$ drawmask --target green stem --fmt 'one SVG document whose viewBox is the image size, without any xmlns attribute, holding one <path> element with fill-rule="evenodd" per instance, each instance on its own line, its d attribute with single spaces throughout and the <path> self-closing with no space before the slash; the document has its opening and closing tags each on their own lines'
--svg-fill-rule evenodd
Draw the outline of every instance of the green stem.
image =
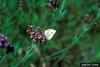
<svg viewBox="0 0 100 67">
<path fill-rule="evenodd" d="M 29 51 L 28 49 L 26 54 L 22 59 L 21 57 L 21 61 L 20 59 L 18 63 L 17 61 L 17 64 L 14 66 L 16 67 L 21 63 L 24 61 L 25 61 L 25 60 L 29 55 L 33 55 L 29 53 L 32 51 L 32 47 Z"/>
<path fill-rule="evenodd" d="M 61 14 L 63 10 L 65 3 L 66 0 L 63 0 L 61 7 L 61 8 L 58 13 L 57 20 L 58 18 Z"/>
</svg>

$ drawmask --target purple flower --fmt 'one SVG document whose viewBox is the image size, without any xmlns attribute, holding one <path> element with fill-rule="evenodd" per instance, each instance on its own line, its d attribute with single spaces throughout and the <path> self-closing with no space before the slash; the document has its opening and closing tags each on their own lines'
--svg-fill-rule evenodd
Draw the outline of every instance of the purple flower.
<svg viewBox="0 0 100 67">
<path fill-rule="evenodd" d="M 32 32 L 32 33 L 30 37 L 32 40 L 33 41 L 37 41 L 35 42 L 39 43 L 43 44 L 46 40 L 46 38 L 43 30 L 40 29 L 40 27 L 37 27 L 36 32 Z"/>
<path fill-rule="evenodd" d="M 32 41 L 36 41 L 37 37 L 37 34 L 34 32 L 32 32 L 30 36 L 30 37 Z"/>
<path fill-rule="evenodd" d="M 9 44 L 10 45 L 7 45 L 6 49 L 7 47 L 6 53 L 9 53 L 14 51 L 14 49 L 13 45 Z"/>
<path fill-rule="evenodd" d="M 41 43 L 42 45 L 46 40 L 46 38 L 43 30 L 40 29 L 40 27 L 37 27 L 36 31 L 37 37 L 37 42 Z"/>
<path fill-rule="evenodd" d="M 26 33 L 31 34 L 33 33 L 31 32 L 34 32 L 33 26 L 32 25 L 28 25 L 28 27 L 26 29 Z"/>
<path fill-rule="evenodd" d="M 5 46 L 4 47 L 4 42 L 0 42 L 0 48 L 4 48 Z"/>
<path fill-rule="evenodd" d="M 40 27 L 37 27 L 36 32 L 32 29 L 35 28 L 31 25 L 27 27 L 29 28 L 26 29 L 26 31 L 29 35 L 31 40 L 36 42 L 42 44 L 46 41 L 46 39 L 43 29 L 42 31 Z"/>
<path fill-rule="evenodd" d="M 0 34 L 0 41 L 7 41 L 7 37 L 2 34 Z"/>
<path fill-rule="evenodd" d="M 58 8 L 58 2 L 60 1 L 56 0 L 49 0 L 49 1 L 46 6 L 49 8 L 55 9 Z"/>
<path fill-rule="evenodd" d="M 13 45 L 9 44 L 7 41 L 7 37 L 2 34 L 0 34 L 0 48 L 6 48 L 6 53 L 13 52 L 14 50 L 14 49 Z M 7 44 L 8 44 L 8 45 L 7 46 Z"/>
<path fill-rule="evenodd" d="M 0 48 L 4 48 L 6 43 L 7 43 L 7 37 L 2 34 L 0 34 Z"/>
</svg>

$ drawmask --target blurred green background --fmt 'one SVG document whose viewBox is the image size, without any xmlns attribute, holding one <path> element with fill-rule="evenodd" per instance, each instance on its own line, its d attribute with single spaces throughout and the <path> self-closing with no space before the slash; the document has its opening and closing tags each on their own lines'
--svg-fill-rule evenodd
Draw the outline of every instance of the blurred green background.
<svg viewBox="0 0 100 67">
<path fill-rule="evenodd" d="M 12 43 L 14 47 L 14 52 L 12 53 L 7 54 L 5 53 L 5 49 L 0 48 L 0 67 L 80 67 L 80 63 L 82 62 L 87 63 L 100 63 L 100 5 L 99 7 L 100 3 L 99 0 L 56 0 L 58 7 L 55 9 L 49 8 L 51 7 L 46 7 L 46 3 L 47 5 L 49 0 L 0 0 L 0 33 L 1 33 L 7 36 L 10 43 Z M 34 26 L 34 29 L 39 26 L 44 30 L 51 28 L 56 30 L 57 31 L 53 38 L 45 43 L 43 44 L 37 44 L 36 42 L 32 42 L 29 38 L 25 32 L 25 29 L 27 25 L 31 25 L 30 24 Z M 84 23 L 83 22 L 84 18 L 86 18 L 92 12 L 90 11 L 94 11 L 96 13 L 96 17 L 92 18 L 92 20 L 88 22 Z M 20 49 L 24 50 L 21 52 L 26 54 L 20 56 L 19 52 L 20 50 Z M 95 23 L 96 25 L 96 27 L 92 27 L 94 26 Z"/>
</svg>

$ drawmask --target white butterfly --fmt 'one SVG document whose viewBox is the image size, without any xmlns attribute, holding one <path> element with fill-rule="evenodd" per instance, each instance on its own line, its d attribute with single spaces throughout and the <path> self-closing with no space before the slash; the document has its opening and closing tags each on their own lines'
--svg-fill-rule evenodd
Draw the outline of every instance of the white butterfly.
<svg viewBox="0 0 100 67">
<path fill-rule="evenodd" d="M 53 37 L 56 32 L 56 30 L 52 29 L 48 29 L 44 31 L 45 35 L 47 40 L 49 40 Z"/>
</svg>

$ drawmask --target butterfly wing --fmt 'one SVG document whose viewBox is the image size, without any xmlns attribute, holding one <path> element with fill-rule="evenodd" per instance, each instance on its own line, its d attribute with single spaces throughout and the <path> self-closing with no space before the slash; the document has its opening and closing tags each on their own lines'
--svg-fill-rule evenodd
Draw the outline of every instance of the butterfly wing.
<svg viewBox="0 0 100 67">
<path fill-rule="evenodd" d="M 49 40 L 53 37 L 56 32 L 56 30 L 52 29 L 48 29 L 44 31 L 45 35 L 47 40 Z"/>
</svg>

